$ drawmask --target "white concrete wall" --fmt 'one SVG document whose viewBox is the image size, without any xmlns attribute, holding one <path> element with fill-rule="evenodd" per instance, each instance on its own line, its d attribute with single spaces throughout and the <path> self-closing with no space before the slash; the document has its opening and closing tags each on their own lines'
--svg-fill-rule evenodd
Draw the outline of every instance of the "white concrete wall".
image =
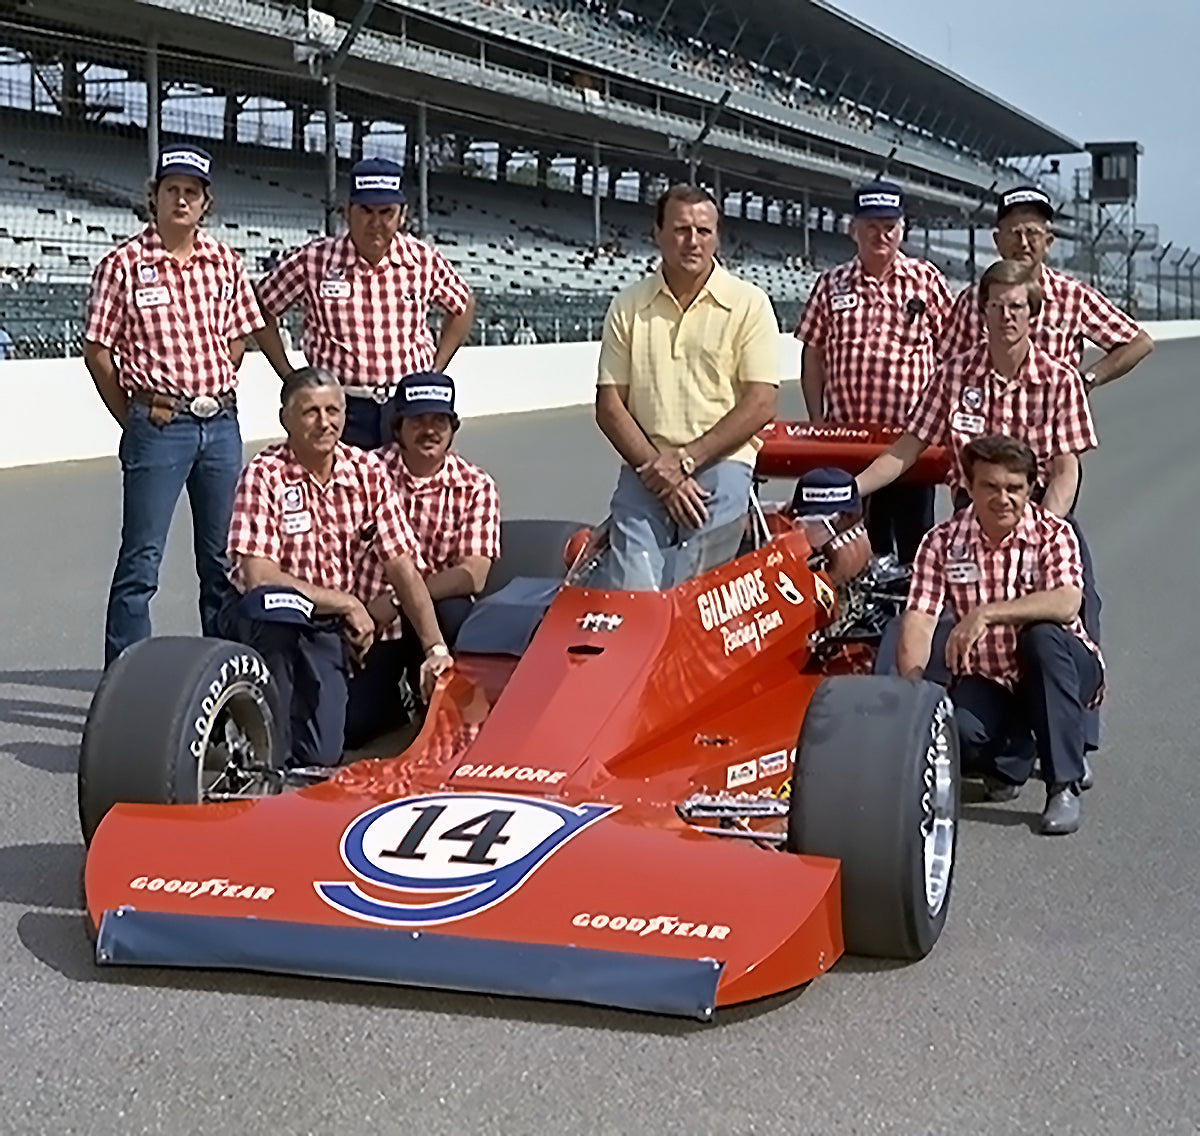
<svg viewBox="0 0 1200 1136">
<path fill-rule="evenodd" d="M 105 410 L 80 359 L 0 361 L 0 468 L 52 463 L 116 455 L 120 431 Z M 459 352 L 450 369 L 458 385 L 457 401 L 461 417 L 517 413 L 585 404 L 592 402 L 599 345 L 593 342 L 526 346 L 470 347 Z M 239 391 L 240 417 L 244 439 L 257 441 L 281 436 L 277 418 L 279 382 L 261 354 L 251 353 L 241 370 Z M 1200 321 L 1176 321 L 1143 325 L 1158 340 L 1200 337 Z M 799 344 L 789 335 L 780 335 L 781 373 L 786 380 L 799 378 Z"/>
</svg>

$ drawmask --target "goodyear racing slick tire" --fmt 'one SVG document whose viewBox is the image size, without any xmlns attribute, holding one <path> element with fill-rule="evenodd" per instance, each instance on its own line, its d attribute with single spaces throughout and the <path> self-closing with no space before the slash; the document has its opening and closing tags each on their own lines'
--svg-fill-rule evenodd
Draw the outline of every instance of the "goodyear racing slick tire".
<svg viewBox="0 0 1200 1136">
<path fill-rule="evenodd" d="M 565 578 L 567 569 L 563 556 L 567 543 L 573 535 L 586 526 L 581 522 L 557 519 L 518 519 L 501 521 L 501 556 L 492 564 L 482 595 L 493 594 L 516 577 Z"/>
<path fill-rule="evenodd" d="M 260 796 L 278 790 L 274 688 L 267 666 L 257 651 L 239 644 L 212 638 L 165 637 L 146 639 L 129 647 L 106 671 L 92 699 L 82 737 L 78 774 L 79 815 L 85 842 L 89 843 L 105 814 L 118 802 L 195 804 L 207 799 Z"/>
<path fill-rule="evenodd" d="M 797 748 L 788 822 L 788 850 L 840 859 L 842 867 L 842 915 L 846 951 L 856 955 L 907 960 L 923 958 L 937 941 L 946 919 L 952 881 L 959 812 L 959 749 L 952 705 L 944 689 L 930 682 L 914 682 L 895 676 L 838 676 L 825 679 L 816 690 L 806 713 Z"/>
</svg>

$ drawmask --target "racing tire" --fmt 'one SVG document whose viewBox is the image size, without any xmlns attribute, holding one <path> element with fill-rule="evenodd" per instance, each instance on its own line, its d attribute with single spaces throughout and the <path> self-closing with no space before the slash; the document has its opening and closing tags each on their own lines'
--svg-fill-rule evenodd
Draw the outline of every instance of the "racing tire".
<svg viewBox="0 0 1200 1136">
<path fill-rule="evenodd" d="M 217 799 L 260 796 L 279 790 L 275 686 L 263 658 L 250 647 L 215 638 L 163 637 L 143 640 L 127 648 L 106 671 L 92 699 L 83 732 L 78 766 L 78 807 L 85 844 L 89 844 L 104 815 L 117 803 L 198 804 L 213 794 Z"/>
<path fill-rule="evenodd" d="M 564 555 L 567 543 L 573 535 L 586 526 L 582 522 L 557 519 L 518 519 L 501 521 L 501 555 L 491 566 L 482 595 L 494 594 L 516 577 L 564 578 L 567 570 Z"/>
<path fill-rule="evenodd" d="M 895 676 L 835 676 L 821 682 L 810 703 L 799 735 L 788 818 L 788 851 L 840 859 L 843 932 L 847 954 L 916 961 L 930 952 L 944 928 L 950 897 L 959 818 L 959 746 L 952 705 L 944 689 L 930 682 L 915 682 Z"/>
</svg>

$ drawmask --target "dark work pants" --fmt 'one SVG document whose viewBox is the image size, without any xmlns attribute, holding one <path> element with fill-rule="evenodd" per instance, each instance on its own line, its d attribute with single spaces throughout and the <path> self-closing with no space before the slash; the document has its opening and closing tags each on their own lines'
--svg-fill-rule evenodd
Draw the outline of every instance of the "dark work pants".
<svg viewBox="0 0 1200 1136">
<path fill-rule="evenodd" d="M 934 516 L 935 487 L 894 483 L 871 494 L 865 505 L 866 528 L 872 549 L 879 555 L 894 553 L 902 564 L 909 564 L 914 560 L 922 537 L 933 526 Z"/>
<path fill-rule="evenodd" d="M 378 403 L 372 399 L 358 396 L 346 396 L 346 416 L 342 439 L 345 444 L 368 450 L 378 448 L 393 441 L 390 425 L 392 409 L 390 402 Z"/>
<path fill-rule="evenodd" d="M 1022 676 L 1014 692 L 982 676 L 968 676 L 953 683 L 949 689 L 955 706 L 964 767 L 975 772 L 989 772 L 1013 784 L 1023 784 L 1032 773 L 1035 758 L 1040 758 L 1042 775 L 1047 784 L 1077 783 L 1083 776 L 1085 708 L 1103 680 L 1099 662 L 1075 635 L 1057 623 L 1030 624 L 1018 637 Z"/>
<path fill-rule="evenodd" d="M 252 647 L 264 658 L 274 679 L 281 722 L 277 722 L 281 753 L 288 765 L 337 765 L 342 757 L 348 693 L 348 664 L 346 648 L 339 620 L 318 618 L 313 620 L 280 621 L 249 617 L 253 593 L 243 598 L 233 593 L 220 613 L 219 624 L 222 636 Z M 289 589 L 271 588 L 275 592 Z"/>
<path fill-rule="evenodd" d="M 414 698 L 420 698 L 419 673 L 425 654 L 410 624 L 405 621 L 403 633 L 399 638 L 377 642 L 368 652 L 363 670 L 351 680 L 345 727 L 347 748 L 359 748 L 371 740 L 403 725 L 408 718 L 409 708 L 401 689 L 401 681 L 406 681 Z M 451 597 L 434 602 L 434 609 L 445 641 L 452 650 L 459 630 L 471 609 L 474 599 L 467 597 Z"/>
</svg>

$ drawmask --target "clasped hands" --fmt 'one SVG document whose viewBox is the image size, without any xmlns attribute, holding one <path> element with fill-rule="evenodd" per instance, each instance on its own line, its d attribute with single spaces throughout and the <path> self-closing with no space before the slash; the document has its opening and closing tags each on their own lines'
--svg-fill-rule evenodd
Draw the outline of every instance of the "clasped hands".
<svg viewBox="0 0 1200 1136">
<path fill-rule="evenodd" d="M 685 474 L 680 463 L 682 452 L 678 450 L 670 450 L 634 468 L 644 486 L 662 502 L 670 517 L 680 526 L 693 529 L 698 528 L 707 520 L 708 515 L 705 501 L 712 495 L 700 486 L 693 477 Z"/>
</svg>

